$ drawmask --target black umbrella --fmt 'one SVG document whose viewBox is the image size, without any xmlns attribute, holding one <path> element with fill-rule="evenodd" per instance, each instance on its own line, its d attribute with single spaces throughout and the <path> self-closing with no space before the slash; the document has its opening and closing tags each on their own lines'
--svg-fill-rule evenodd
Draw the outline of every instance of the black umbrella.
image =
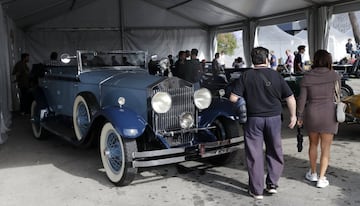
<svg viewBox="0 0 360 206">
<path fill-rule="evenodd" d="M 301 128 L 299 125 L 297 128 L 297 146 L 298 152 L 301 152 L 303 148 L 303 144 L 302 146 L 303 140 L 303 135 L 301 129 L 302 129 L 302 125 Z"/>
</svg>

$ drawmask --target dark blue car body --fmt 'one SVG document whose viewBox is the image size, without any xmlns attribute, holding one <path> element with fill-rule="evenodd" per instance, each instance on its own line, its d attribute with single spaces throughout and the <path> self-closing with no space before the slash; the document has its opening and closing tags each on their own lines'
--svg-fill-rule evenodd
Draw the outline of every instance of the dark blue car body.
<svg viewBox="0 0 360 206">
<path fill-rule="evenodd" d="M 31 108 L 31 118 L 34 137 L 39 139 L 45 137 L 49 132 L 64 138 L 73 144 L 80 146 L 88 146 L 94 142 L 99 142 L 100 153 L 106 173 L 111 182 L 117 185 L 125 185 L 130 184 L 139 167 L 148 167 L 176 163 L 199 158 L 210 158 L 215 161 L 224 162 L 243 140 L 240 136 L 239 126 L 231 104 L 227 99 L 219 97 L 213 99 L 204 88 L 195 92 L 192 84 L 176 77 L 168 77 L 149 75 L 146 66 L 146 52 L 113 51 L 109 52 L 78 51 L 75 56 L 65 55 L 64 59 L 70 60 L 69 64 L 58 66 L 47 66 L 45 75 L 39 79 L 39 85 L 34 91 L 34 101 Z M 115 64 L 109 60 L 113 58 L 123 58 L 123 62 Z M 124 56 L 129 60 L 125 64 Z"/>
</svg>

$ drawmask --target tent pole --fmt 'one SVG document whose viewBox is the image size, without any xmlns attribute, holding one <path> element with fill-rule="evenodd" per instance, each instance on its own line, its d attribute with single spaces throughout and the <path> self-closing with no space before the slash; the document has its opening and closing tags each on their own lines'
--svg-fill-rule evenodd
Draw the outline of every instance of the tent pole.
<svg viewBox="0 0 360 206">
<path fill-rule="evenodd" d="M 121 0 L 119 0 L 119 18 L 120 34 L 120 49 L 123 50 L 124 50 L 124 18 L 123 1 Z"/>
</svg>

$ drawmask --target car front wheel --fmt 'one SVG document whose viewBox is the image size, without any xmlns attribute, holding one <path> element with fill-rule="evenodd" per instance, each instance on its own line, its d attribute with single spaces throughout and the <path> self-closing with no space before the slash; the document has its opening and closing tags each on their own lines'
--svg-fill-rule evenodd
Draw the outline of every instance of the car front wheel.
<svg viewBox="0 0 360 206">
<path fill-rule="evenodd" d="M 100 152 L 103 165 L 108 178 L 112 182 L 116 185 L 121 186 L 127 185 L 131 183 L 135 176 L 137 172 L 137 168 L 132 168 L 132 152 L 138 151 L 137 150 L 136 140 L 132 139 L 123 139 L 114 128 L 112 124 L 108 122 L 104 124 L 101 131 L 100 140 Z"/>
</svg>

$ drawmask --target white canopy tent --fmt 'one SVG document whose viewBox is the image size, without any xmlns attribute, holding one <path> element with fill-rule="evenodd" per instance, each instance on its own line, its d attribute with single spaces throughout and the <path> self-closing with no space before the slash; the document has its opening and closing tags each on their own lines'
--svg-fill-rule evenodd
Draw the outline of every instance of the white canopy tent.
<svg viewBox="0 0 360 206">
<path fill-rule="evenodd" d="M 78 49 L 104 49 L 108 50 L 117 49 L 145 50 L 152 54 L 156 53 L 160 56 L 175 55 L 180 50 L 198 48 L 201 55 L 208 59 L 213 56 L 214 48 L 214 38 L 218 32 L 243 30 L 243 43 L 246 62 L 250 62 L 249 50 L 253 47 L 258 26 L 264 26 L 306 19 L 308 20 L 308 35 L 310 56 L 317 48 L 326 48 L 329 27 L 327 22 L 332 14 L 360 9 L 359 0 L 295 0 L 291 1 L 283 0 L 132 0 L 0 0 L 0 46 L 3 54 L 0 58 L 1 110 L 5 118 L 4 122 L 8 125 L 10 121 L 10 112 L 12 107 L 10 71 L 22 52 L 29 52 L 32 63 L 42 62 L 47 59 L 51 51 L 71 53 Z"/>
<path fill-rule="evenodd" d="M 308 47 L 307 39 L 303 39 L 296 36 L 293 36 L 285 32 L 275 25 L 261 27 L 260 26 L 258 36 L 258 40 L 256 46 L 262 46 L 269 49 L 270 50 L 274 51 L 275 55 L 279 58 L 283 58 L 284 62 L 286 59 L 285 50 L 289 49 L 292 51 L 297 51 L 297 47 L 300 45 L 304 45 Z M 305 55 L 304 60 L 309 60 L 309 57 Z"/>
</svg>

